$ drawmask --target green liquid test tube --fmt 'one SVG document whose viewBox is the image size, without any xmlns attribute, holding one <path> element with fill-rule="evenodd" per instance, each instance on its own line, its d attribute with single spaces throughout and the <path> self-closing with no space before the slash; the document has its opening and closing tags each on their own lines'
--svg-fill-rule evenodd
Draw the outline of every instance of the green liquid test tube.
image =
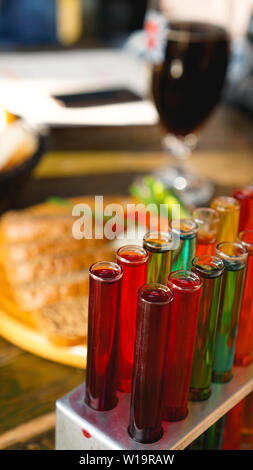
<svg viewBox="0 0 253 470">
<path fill-rule="evenodd" d="M 176 236 L 180 238 L 180 242 L 178 247 L 175 250 L 173 254 L 172 271 L 183 270 L 191 270 L 192 265 L 192 261 L 196 254 L 197 236 L 198 230 L 198 226 L 192 217 L 188 219 L 184 219 L 172 221 L 170 222 L 169 227 L 172 232 Z"/>
<path fill-rule="evenodd" d="M 202 434 L 190 445 L 189 450 L 222 450 L 222 444 L 224 431 L 225 421 L 225 416 L 224 416 L 215 423 L 208 429 Z"/>
<path fill-rule="evenodd" d="M 167 286 L 168 277 L 171 271 L 172 265 L 173 241 L 173 235 L 169 232 L 148 232 L 144 237 L 143 242 L 143 246 L 149 254 L 148 266 L 147 279 L 147 283 L 159 283 Z"/>
<path fill-rule="evenodd" d="M 202 279 L 202 286 L 198 318 L 197 332 L 194 351 L 189 399 L 192 401 L 199 401 L 207 399 L 211 393 L 211 387 L 212 373 L 214 361 L 215 343 L 221 294 L 222 278 L 224 270 L 224 262 L 219 258 L 208 255 L 204 255 L 194 258 L 192 264 L 193 266 L 192 270 Z"/>
<path fill-rule="evenodd" d="M 222 383 L 231 380 L 232 376 L 232 369 L 234 358 L 236 338 L 237 334 L 245 276 L 246 267 L 248 255 L 247 249 L 238 243 L 230 242 L 219 243 L 216 249 L 216 256 L 220 258 L 224 262 L 225 268 L 222 281 L 221 296 L 215 350 L 213 377 L 213 381 Z"/>
</svg>

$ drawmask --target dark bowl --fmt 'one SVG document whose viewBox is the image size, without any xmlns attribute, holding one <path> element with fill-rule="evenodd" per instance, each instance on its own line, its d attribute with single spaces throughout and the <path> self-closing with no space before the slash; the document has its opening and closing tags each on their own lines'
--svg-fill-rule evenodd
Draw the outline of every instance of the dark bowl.
<svg viewBox="0 0 253 470">
<path fill-rule="evenodd" d="M 38 146 L 36 151 L 30 158 L 26 159 L 23 163 L 19 165 L 14 167 L 6 172 L 0 173 L 0 214 L 10 208 L 15 208 L 17 205 L 17 199 L 30 176 L 32 171 L 36 166 L 43 155 L 45 151 L 46 145 L 46 136 L 44 135 L 38 134 Z"/>
</svg>

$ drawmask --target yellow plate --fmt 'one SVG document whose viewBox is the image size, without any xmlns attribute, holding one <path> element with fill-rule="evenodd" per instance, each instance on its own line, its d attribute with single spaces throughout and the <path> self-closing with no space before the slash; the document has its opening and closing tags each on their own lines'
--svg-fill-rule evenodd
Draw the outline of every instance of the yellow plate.
<svg viewBox="0 0 253 470">
<path fill-rule="evenodd" d="M 33 319 L 33 312 L 26 312 L 19 309 L 14 300 L 12 294 L 11 289 L 6 281 L 0 258 L 0 335 L 8 341 L 29 352 L 50 360 L 68 365 L 85 369 L 86 365 L 87 348 L 86 344 L 68 347 L 55 345 L 49 341 L 45 335 L 36 328 Z M 94 197 L 90 196 L 85 197 L 66 199 L 66 205 L 64 201 L 54 197 L 49 204 L 48 202 L 39 205 L 27 208 L 25 212 L 40 214 L 47 213 L 72 212 L 72 205 L 79 203 L 89 203 L 92 208 L 94 205 Z M 134 202 L 133 198 L 120 196 L 108 196 L 104 198 L 104 204 L 115 202 L 121 202 L 124 206 L 129 202 Z M 0 245 L 1 243 L 1 229 L 0 231 Z"/>
<path fill-rule="evenodd" d="M 10 313 L 3 310 L 0 304 L 0 335 L 7 340 L 19 347 L 29 352 L 50 360 L 71 366 L 85 369 L 86 363 L 87 347 L 81 345 L 70 347 L 60 347 L 53 344 L 48 341 L 47 338 L 34 328 L 16 318 Z"/>
<path fill-rule="evenodd" d="M 86 345 L 80 345 L 68 347 L 61 347 L 53 344 L 39 331 L 36 328 L 33 321 L 33 312 L 26 312 L 19 309 L 12 298 L 10 289 L 4 277 L 4 274 L 0 267 L 0 280 L 1 284 L 0 299 L 0 335 L 8 341 L 25 350 L 32 353 L 47 359 L 75 367 L 84 368 L 86 367 L 86 360 L 87 350 Z"/>
</svg>

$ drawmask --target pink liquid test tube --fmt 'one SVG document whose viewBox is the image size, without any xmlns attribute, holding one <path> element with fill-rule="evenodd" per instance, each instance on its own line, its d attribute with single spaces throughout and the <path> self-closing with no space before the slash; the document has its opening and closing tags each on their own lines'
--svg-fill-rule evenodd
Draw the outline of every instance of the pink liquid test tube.
<svg viewBox="0 0 253 470">
<path fill-rule="evenodd" d="M 130 393 L 131 389 L 133 368 L 135 333 L 137 308 L 138 292 L 139 288 L 145 284 L 147 280 L 147 274 L 148 254 L 144 248 L 138 246 L 131 245 L 120 248 L 117 252 L 117 262 L 123 271 L 123 275 L 121 289 L 121 295 L 119 319 L 119 331 L 118 354 L 117 379 L 118 389 L 123 392 Z"/>
<path fill-rule="evenodd" d="M 149 443 L 154 442 L 160 439 L 163 433 L 162 426 L 162 414 L 165 379 L 165 371 L 168 342 L 168 334 L 170 326 L 171 310 L 171 306 L 173 303 L 173 293 L 169 288 L 160 284 L 147 284 L 140 288 L 138 295 L 138 306 L 136 328 L 134 362 L 132 389 L 130 412 L 129 434 L 134 440 L 144 443 Z"/>
<path fill-rule="evenodd" d="M 88 343 L 86 385 L 86 390 L 85 401 L 88 406 L 98 411 L 104 411 L 109 410 L 115 407 L 117 403 L 116 388 L 117 345 L 118 339 L 118 320 L 122 271 L 121 267 L 115 263 L 109 262 L 98 262 L 90 267 L 89 274 L 90 278 L 89 293 Z"/>
<path fill-rule="evenodd" d="M 168 345 L 166 369 L 166 382 L 164 404 L 164 419 L 168 421 L 175 421 L 183 419 L 187 416 L 188 412 L 187 406 L 189 391 L 197 324 L 202 282 L 198 275 L 190 271 L 181 270 L 171 273 L 168 278 L 167 286 L 173 291 L 174 297 L 172 308 Z"/>
</svg>

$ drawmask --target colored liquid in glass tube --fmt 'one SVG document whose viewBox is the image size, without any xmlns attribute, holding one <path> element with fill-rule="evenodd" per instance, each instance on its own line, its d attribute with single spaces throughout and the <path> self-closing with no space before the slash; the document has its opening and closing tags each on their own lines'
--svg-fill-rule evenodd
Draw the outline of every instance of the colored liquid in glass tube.
<svg viewBox="0 0 253 470">
<path fill-rule="evenodd" d="M 197 235 L 198 231 L 198 226 L 193 219 L 182 219 L 180 220 L 172 221 L 169 226 L 175 236 L 180 237 L 179 246 L 175 249 L 173 254 L 172 271 L 183 270 L 191 270 L 192 261 L 196 254 Z"/>
<path fill-rule="evenodd" d="M 177 271 L 170 274 L 168 281 L 168 287 L 173 291 L 174 297 L 172 308 L 170 327 L 166 369 L 166 381 L 164 405 L 164 419 L 171 421 L 184 419 L 188 412 L 187 404 L 189 392 L 190 380 L 196 332 L 201 288 L 202 282 L 198 275 L 192 272 L 186 271 Z"/>
<path fill-rule="evenodd" d="M 218 232 L 217 243 L 226 242 L 234 242 L 237 240 L 239 224 L 240 209 L 240 205 L 237 200 L 231 197 L 222 196 L 214 199 L 211 204 L 212 208 L 217 211 L 220 217 L 219 226 Z"/>
<path fill-rule="evenodd" d="M 89 272 L 90 276 L 89 297 L 88 339 L 87 367 L 86 382 L 86 392 L 85 401 L 87 405 L 96 410 L 101 411 L 112 409 L 117 404 L 116 389 L 117 344 L 118 338 L 117 329 L 118 319 L 122 270 L 117 264 L 109 262 L 100 262 L 91 266 Z"/>
<path fill-rule="evenodd" d="M 221 450 L 222 448 L 223 437 L 224 431 L 225 420 L 225 416 L 219 420 L 215 423 L 208 429 L 196 439 L 190 447 L 190 450 Z"/>
<path fill-rule="evenodd" d="M 124 246 L 117 251 L 117 263 L 121 266 L 123 273 L 121 288 L 121 298 L 120 303 L 119 326 L 118 358 L 117 377 L 118 388 L 120 391 L 130 393 L 131 389 L 133 367 L 134 349 L 136 319 L 138 292 L 139 288 L 146 283 L 147 275 L 148 254 L 145 249 L 137 246 Z"/>
<path fill-rule="evenodd" d="M 246 439 L 253 444 L 253 392 L 251 392 L 251 394 L 246 397 L 245 402 L 242 432 Z"/>
<path fill-rule="evenodd" d="M 246 271 L 246 275 L 241 308 L 238 331 L 236 343 L 235 358 L 234 364 L 240 366 L 245 366 L 251 363 L 253 359 L 253 289 L 252 285 L 253 279 L 253 229 L 239 234 L 240 243 L 248 250 L 248 259 Z"/>
<path fill-rule="evenodd" d="M 239 202 L 240 206 L 239 232 L 240 232 L 248 230 L 253 230 L 253 189 L 246 188 L 244 189 L 236 189 L 233 193 L 233 197 Z"/>
<path fill-rule="evenodd" d="M 215 255 L 215 251 L 217 242 L 219 223 L 220 218 L 218 213 L 214 209 L 206 208 L 197 208 L 193 213 L 193 217 L 199 228 L 197 236 L 197 241 L 196 256 L 207 255 Z"/>
<path fill-rule="evenodd" d="M 193 260 L 193 271 L 198 274 L 202 281 L 202 285 L 199 310 L 197 332 L 195 344 L 191 376 L 190 395 L 190 400 L 195 401 L 207 399 L 211 393 L 211 386 L 212 372 L 214 360 L 215 343 L 221 293 L 222 275 L 224 271 L 224 265 L 222 260 L 216 257 L 207 255 L 203 255 Z"/>
<path fill-rule="evenodd" d="M 240 450 L 241 435 L 243 423 L 243 416 L 245 404 L 245 400 L 242 400 L 225 415 L 225 423 L 223 439 L 222 446 L 222 450 Z"/>
<path fill-rule="evenodd" d="M 228 382 L 232 377 L 232 368 L 234 359 L 235 347 L 242 297 L 244 285 L 246 266 L 248 256 L 247 251 L 241 244 L 226 242 L 218 245 L 216 251 L 216 255 L 223 260 L 225 266 L 225 270 L 223 275 L 221 293 L 221 298 L 216 339 L 213 378 L 213 382 Z"/>
<path fill-rule="evenodd" d="M 173 302 L 173 294 L 171 290 L 165 286 L 158 284 L 149 284 L 144 286 L 139 290 L 138 297 L 138 306 L 136 328 L 134 364 L 130 414 L 129 433 L 132 438 L 139 442 L 148 443 L 154 442 L 160 439 L 162 435 L 162 411 L 164 395 L 166 357 L 168 345 L 168 335 L 170 327 L 171 309 Z"/>
<path fill-rule="evenodd" d="M 173 235 L 169 232 L 150 232 L 145 235 L 143 242 L 143 246 L 149 254 L 148 266 L 147 281 L 149 283 L 160 283 L 166 285 L 168 277 L 171 271 L 172 265 L 173 241 Z"/>
</svg>

